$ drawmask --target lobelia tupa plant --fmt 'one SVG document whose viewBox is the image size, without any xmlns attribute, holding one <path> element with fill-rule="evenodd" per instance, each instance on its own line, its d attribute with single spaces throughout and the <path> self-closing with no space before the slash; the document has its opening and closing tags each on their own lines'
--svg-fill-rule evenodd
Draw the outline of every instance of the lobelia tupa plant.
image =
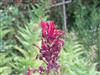
<svg viewBox="0 0 100 75">
<path fill-rule="evenodd" d="M 44 61 L 46 64 L 46 68 L 45 68 L 42 66 L 41 66 L 37 69 L 32 69 L 32 70 L 29 68 L 26 74 L 27 75 L 31 75 L 31 73 L 38 72 L 40 73 L 40 75 L 45 72 L 47 74 L 45 75 L 49 75 L 51 70 L 53 69 L 56 70 L 57 75 L 60 75 L 60 66 L 57 62 L 57 58 L 58 59 L 61 48 L 64 44 L 64 40 L 61 39 L 61 37 L 64 33 L 64 31 L 57 29 L 56 24 L 55 26 L 54 21 L 50 21 L 49 23 L 44 21 L 42 21 L 41 24 L 42 31 L 42 35 L 41 42 L 42 40 L 41 44 L 42 42 L 41 48 L 39 48 L 40 52 L 40 55 L 38 56 L 40 60 Z"/>
</svg>

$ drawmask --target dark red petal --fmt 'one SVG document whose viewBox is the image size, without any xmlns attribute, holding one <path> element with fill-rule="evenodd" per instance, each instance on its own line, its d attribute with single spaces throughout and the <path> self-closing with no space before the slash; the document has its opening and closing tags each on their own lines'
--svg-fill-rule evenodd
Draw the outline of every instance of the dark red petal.
<svg viewBox="0 0 100 75">
<path fill-rule="evenodd" d="M 46 45 L 43 38 L 42 39 L 42 49 L 46 49 Z"/>
<path fill-rule="evenodd" d="M 45 36 L 47 33 L 48 27 L 48 23 L 43 21 L 41 22 L 42 32 L 42 36 Z"/>
<path fill-rule="evenodd" d="M 48 22 L 42 21 L 41 20 L 41 25 L 42 29 L 48 28 Z"/>
<path fill-rule="evenodd" d="M 46 70 L 41 66 L 39 68 L 39 72 L 42 73 Z"/>
<path fill-rule="evenodd" d="M 55 26 L 54 21 L 51 21 L 49 25 L 48 31 L 48 35 L 53 35 L 55 28 L 56 30 L 56 24 Z"/>
<path fill-rule="evenodd" d="M 55 34 L 53 36 L 57 38 L 60 38 L 64 33 L 64 31 L 60 30 L 55 30 Z"/>
<path fill-rule="evenodd" d="M 64 44 L 64 40 L 60 39 L 59 42 L 61 45 L 62 47 Z"/>
</svg>

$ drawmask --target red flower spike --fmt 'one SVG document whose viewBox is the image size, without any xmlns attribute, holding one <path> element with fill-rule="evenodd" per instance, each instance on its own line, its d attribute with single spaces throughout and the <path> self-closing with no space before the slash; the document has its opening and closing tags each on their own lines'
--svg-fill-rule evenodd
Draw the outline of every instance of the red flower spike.
<svg viewBox="0 0 100 75">
<path fill-rule="evenodd" d="M 57 29 L 55 23 L 54 25 L 54 21 L 49 22 L 51 23 L 43 22 L 43 20 L 41 24 L 42 30 L 42 44 L 40 53 L 41 53 L 43 57 L 41 58 L 45 58 L 45 60 L 48 64 L 46 69 L 47 75 L 48 75 L 48 74 L 50 70 L 57 67 L 58 66 L 57 61 L 60 51 L 61 47 L 64 45 L 64 41 L 59 38 L 64 34 L 64 31 L 60 30 Z"/>
<path fill-rule="evenodd" d="M 47 74 L 45 75 L 49 75 L 50 69 L 51 71 L 54 67 L 56 70 L 56 72 L 58 72 L 58 68 L 60 67 L 58 63 L 57 62 L 58 57 L 59 59 L 59 55 L 61 48 L 64 44 L 64 40 L 61 39 L 61 37 L 64 33 L 64 31 L 57 29 L 56 24 L 55 26 L 54 21 L 48 22 L 50 23 L 43 21 L 41 23 L 42 32 L 41 43 L 41 45 L 42 43 L 41 48 L 37 48 L 40 49 L 40 54 L 39 59 L 46 63 L 47 67 L 46 65 L 46 68 L 43 68 L 41 65 L 38 69 L 38 73 L 39 71 L 40 75 L 44 72 Z M 30 75 L 30 69 L 28 73 L 27 75 Z"/>
</svg>

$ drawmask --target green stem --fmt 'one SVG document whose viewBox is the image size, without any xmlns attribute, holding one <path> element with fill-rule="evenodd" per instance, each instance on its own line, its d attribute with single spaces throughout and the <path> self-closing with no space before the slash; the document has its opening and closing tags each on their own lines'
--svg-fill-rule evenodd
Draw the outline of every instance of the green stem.
<svg viewBox="0 0 100 75">
<path fill-rule="evenodd" d="M 98 52 L 97 50 L 98 54 L 98 63 L 100 63 L 100 27 L 98 28 L 97 37 L 97 42 Z"/>
<path fill-rule="evenodd" d="M 96 31 L 97 35 L 97 50 L 98 48 L 97 53 L 97 64 L 98 62 L 96 69 L 97 67 L 97 71 L 100 71 L 100 26 L 98 24 L 97 29 L 97 33 Z"/>
</svg>

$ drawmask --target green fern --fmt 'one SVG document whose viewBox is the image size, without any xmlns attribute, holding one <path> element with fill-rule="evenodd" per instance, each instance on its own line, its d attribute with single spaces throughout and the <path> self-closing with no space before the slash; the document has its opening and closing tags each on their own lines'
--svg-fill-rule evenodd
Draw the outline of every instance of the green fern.
<svg viewBox="0 0 100 75">
<path fill-rule="evenodd" d="M 67 42 L 66 40 L 65 45 L 62 51 L 61 50 L 61 55 L 59 56 L 61 56 L 60 60 L 61 66 L 61 74 L 66 75 L 66 74 L 69 75 L 99 75 L 100 73 L 99 74 L 96 70 L 96 65 L 95 65 L 89 61 L 91 60 L 88 59 L 89 57 L 88 58 L 89 54 L 90 53 L 86 52 L 86 51 L 83 44 L 80 43 L 80 41 L 74 32 L 72 32 L 66 35 L 68 35 Z"/>
</svg>

